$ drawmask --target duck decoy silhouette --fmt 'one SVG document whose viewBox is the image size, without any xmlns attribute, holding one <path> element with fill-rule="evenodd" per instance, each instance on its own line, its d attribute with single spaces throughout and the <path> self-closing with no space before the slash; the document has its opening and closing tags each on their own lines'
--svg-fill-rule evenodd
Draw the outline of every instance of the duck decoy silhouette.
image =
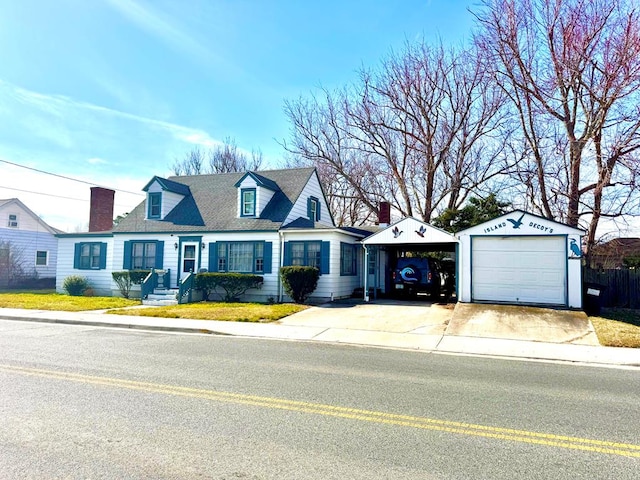
<svg viewBox="0 0 640 480">
<path fill-rule="evenodd" d="M 517 221 L 512 219 L 507 219 L 508 221 L 512 223 L 514 229 L 519 229 L 522 224 L 522 220 L 525 214 L 523 213 L 519 219 Z"/>
<path fill-rule="evenodd" d="M 420 229 L 415 231 L 419 236 L 424 238 L 424 234 L 426 231 L 426 230 L 425 226 L 421 226 Z"/>
<path fill-rule="evenodd" d="M 581 250 L 579 246 L 577 244 L 575 239 L 571 239 L 570 242 L 570 248 L 572 253 L 577 257 L 581 257 Z"/>
<path fill-rule="evenodd" d="M 394 236 L 394 238 L 398 238 L 403 232 L 404 231 L 400 231 L 396 225 L 392 230 L 392 232 Z"/>
</svg>

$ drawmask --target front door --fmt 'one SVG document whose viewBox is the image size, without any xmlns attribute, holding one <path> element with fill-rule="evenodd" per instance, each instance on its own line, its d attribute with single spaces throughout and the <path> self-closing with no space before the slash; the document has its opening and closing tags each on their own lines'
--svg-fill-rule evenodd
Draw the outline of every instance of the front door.
<svg viewBox="0 0 640 480">
<path fill-rule="evenodd" d="M 181 257 L 180 266 L 180 278 L 184 278 L 187 273 L 192 272 L 197 273 L 198 267 L 198 249 L 199 243 L 193 242 L 184 242 L 180 245 L 182 245 Z"/>
</svg>

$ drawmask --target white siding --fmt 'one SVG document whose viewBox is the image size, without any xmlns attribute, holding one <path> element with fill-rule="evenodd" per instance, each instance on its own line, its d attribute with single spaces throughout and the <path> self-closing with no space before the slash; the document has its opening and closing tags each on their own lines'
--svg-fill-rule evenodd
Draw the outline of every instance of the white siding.
<svg viewBox="0 0 640 480">
<path fill-rule="evenodd" d="M 340 276 L 340 266 L 341 242 L 348 243 L 357 243 L 357 239 L 349 235 L 334 231 L 312 230 L 307 231 L 291 232 L 285 232 L 284 237 L 284 242 L 293 241 L 330 241 L 329 273 L 320 275 L 317 288 L 310 297 L 311 302 L 327 301 L 332 298 L 337 299 L 350 297 L 355 288 L 363 287 L 362 274 L 362 256 L 359 250 L 358 268 L 357 269 L 358 274 L 353 276 Z M 289 301 L 288 296 L 283 299 Z"/>
<path fill-rule="evenodd" d="M 64 293 L 63 286 L 65 278 L 72 275 L 76 275 L 84 277 L 89 281 L 91 287 L 97 295 L 110 296 L 115 285 L 112 279 L 111 270 L 111 266 L 113 262 L 113 237 L 95 236 L 88 235 L 83 237 L 62 237 L 58 239 L 58 257 L 56 277 L 56 290 L 60 293 Z M 75 244 L 81 242 L 98 242 L 107 244 L 106 257 L 106 269 L 94 270 L 74 269 L 74 262 Z"/>
<path fill-rule="evenodd" d="M 324 195 L 316 174 L 310 176 L 310 179 L 303 189 L 284 222 L 285 225 L 301 217 L 308 218 L 307 203 L 309 197 L 316 197 L 319 201 L 321 210 L 320 217 L 320 221 L 316 223 L 325 225 L 331 227 L 335 226 L 327 205 L 326 204 Z"/>
<path fill-rule="evenodd" d="M 258 187 L 256 193 L 256 216 L 261 216 L 262 212 L 273 196 L 275 192 L 271 190 L 262 187 Z"/>
<path fill-rule="evenodd" d="M 10 202 L 0 207 L 0 229 L 8 228 L 6 229 L 25 231 L 48 231 L 47 229 L 31 211 L 25 209 L 21 204 L 14 202 Z M 16 215 L 18 224 L 17 228 L 8 226 L 9 218 L 10 215 Z"/>
<path fill-rule="evenodd" d="M 58 242 L 57 238 L 46 230 L 36 231 L 31 231 L 8 228 L 0 228 L 0 242 L 5 242 L 11 244 L 12 255 L 17 259 L 25 274 L 31 276 L 34 272 L 40 278 L 52 278 L 56 276 L 56 269 Z M 36 266 L 36 251 L 44 251 L 48 252 L 48 264 L 45 266 Z M 35 227 L 40 226 L 36 221 Z"/>
<path fill-rule="evenodd" d="M 162 195 L 161 218 L 166 217 L 175 207 L 179 203 L 184 199 L 184 196 L 173 192 L 168 192 L 164 191 Z"/>
</svg>

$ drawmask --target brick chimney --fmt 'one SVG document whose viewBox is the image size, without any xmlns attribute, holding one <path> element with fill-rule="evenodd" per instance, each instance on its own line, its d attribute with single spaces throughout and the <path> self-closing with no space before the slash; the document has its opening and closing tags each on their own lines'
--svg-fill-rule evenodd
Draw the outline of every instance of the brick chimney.
<svg viewBox="0 0 640 480">
<path fill-rule="evenodd" d="M 112 230 L 113 226 L 114 198 L 115 191 L 99 187 L 91 187 L 90 211 L 89 228 L 89 232 L 99 232 Z"/>
<path fill-rule="evenodd" d="M 390 206 L 389 202 L 384 201 L 379 203 L 378 220 L 378 224 L 382 226 L 386 226 L 390 224 L 391 217 L 390 212 Z"/>
</svg>

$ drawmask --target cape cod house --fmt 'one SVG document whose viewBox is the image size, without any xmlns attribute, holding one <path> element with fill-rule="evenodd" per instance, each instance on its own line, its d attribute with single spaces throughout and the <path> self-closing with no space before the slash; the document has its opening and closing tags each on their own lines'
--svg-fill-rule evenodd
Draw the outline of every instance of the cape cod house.
<svg viewBox="0 0 640 480">
<path fill-rule="evenodd" d="M 113 271 L 140 269 L 159 269 L 165 272 L 164 280 L 174 288 L 191 272 L 230 272 L 251 273 L 264 276 L 263 288 L 249 291 L 243 298 L 249 300 L 286 300 L 279 276 L 279 267 L 290 265 L 316 266 L 321 274 L 317 288 L 310 300 L 319 301 L 350 296 L 361 284 L 362 250 L 358 242 L 369 233 L 356 229 L 335 227 L 315 168 L 300 168 L 253 172 L 169 177 L 153 177 L 143 189 L 147 198 L 112 229 L 114 191 L 93 187 L 89 233 L 59 235 L 57 279 L 57 290 L 62 292 L 64 279 L 72 274 L 86 277 L 97 295 L 118 295 L 119 291 L 111 275 Z"/>
<path fill-rule="evenodd" d="M 50 226 L 17 198 L 0 200 L 0 287 L 7 287 L 13 282 L 38 281 L 42 285 L 47 285 L 50 280 L 52 286 L 56 271 L 58 240 L 55 235 L 61 232 Z"/>
</svg>

